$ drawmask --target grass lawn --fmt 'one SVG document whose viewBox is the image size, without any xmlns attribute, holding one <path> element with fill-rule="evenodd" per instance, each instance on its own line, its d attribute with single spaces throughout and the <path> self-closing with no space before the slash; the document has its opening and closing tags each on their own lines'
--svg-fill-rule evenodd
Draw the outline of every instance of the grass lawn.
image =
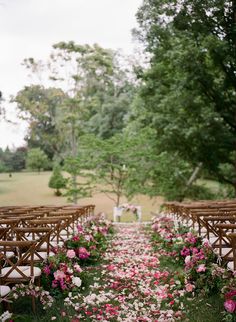
<svg viewBox="0 0 236 322">
<path fill-rule="evenodd" d="M 48 187 L 48 184 L 51 172 L 42 172 L 39 174 L 36 172 L 22 172 L 18 173 L 13 173 L 11 178 L 7 173 L 0 174 L 0 206 L 23 205 L 63 205 L 69 203 L 65 197 L 59 197 L 55 196 L 53 190 Z M 142 207 L 142 221 L 150 220 L 152 216 L 150 212 L 158 212 L 160 205 L 163 201 L 162 197 L 158 197 L 151 199 L 147 196 L 137 195 L 131 202 Z M 96 208 L 95 207 L 96 212 L 105 212 L 108 216 L 108 218 L 112 219 L 112 210 L 114 206 L 114 202 L 103 193 L 95 193 L 92 198 L 86 198 L 79 200 L 79 205 L 91 204 L 95 204 Z M 120 221 L 131 221 L 135 220 L 134 216 L 129 213 L 125 213 Z M 125 198 L 121 201 L 124 203 L 128 201 Z"/>
</svg>

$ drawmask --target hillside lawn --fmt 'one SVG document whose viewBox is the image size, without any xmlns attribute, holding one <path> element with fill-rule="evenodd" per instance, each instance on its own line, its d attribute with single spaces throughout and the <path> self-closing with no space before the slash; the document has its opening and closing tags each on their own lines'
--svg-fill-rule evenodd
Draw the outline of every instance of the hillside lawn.
<svg viewBox="0 0 236 322">
<path fill-rule="evenodd" d="M 38 173 L 36 172 L 27 172 L 13 173 L 11 178 L 8 173 L 0 173 L 0 206 L 25 205 L 62 205 L 69 204 L 66 197 L 58 197 L 54 195 L 54 191 L 48 187 L 48 184 L 51 173 L 50 171 Z M 78 205 L 95 204 L 95 213 L 101 212 L 105 212 L 110 220 L 112 217 L 114 202 L 103 193 L 96 192 L 92 198 L 79 199 Z M 151 219 L 152 215 L 151 213 L 157 213 L 164 198 L 158 197 L 150 199 L 149 197 L 142 195 L 138 195 L 129 203 L 142 206 L 142 220 L 147 221 Z M 125 212 L 122 217 L 121 221 L 135 221 L 134 215 Z M 122 203 L 127 202 L 126 198 L 122 198 Z"/>
</svg>

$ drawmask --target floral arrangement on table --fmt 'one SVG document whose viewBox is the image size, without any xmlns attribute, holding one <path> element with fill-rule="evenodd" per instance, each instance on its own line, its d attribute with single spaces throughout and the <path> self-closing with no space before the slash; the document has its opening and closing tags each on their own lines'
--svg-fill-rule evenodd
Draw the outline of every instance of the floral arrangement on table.
<svg viewBox="0 0 236 322">
<path fill-rule="evenodd" d="M 235 277 L 232 272 L 219 265 L 219 258 L 214 252 L 208 241 L 197 236 L 196 233 L 180 226 L 176 228 L 173 223 L 172 219 L 163 217 L 154 218 L 152 225 L 154 246 L 158 248 L 163 255 L 183 268 L 184 280 L 184 284 L 183 286 L 188 295 L 192 294 L 194 296 L 195 293 L 206 295 L 220 293 L 221 289 L 224 296 L 224 302 L 225 314 L 224 321 L 231 322 L 236 322 L 236 282 Z"/>
</svg>

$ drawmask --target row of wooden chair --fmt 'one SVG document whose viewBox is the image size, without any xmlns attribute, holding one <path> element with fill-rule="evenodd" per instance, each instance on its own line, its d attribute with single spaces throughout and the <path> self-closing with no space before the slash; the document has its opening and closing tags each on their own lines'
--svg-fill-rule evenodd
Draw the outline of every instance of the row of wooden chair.
<svg viewBox="0 0 236 322">
<path fill-rule="evenodd" d="M 213 201 L 191 202 L 187 203 L 171 202 L 164 204 L 165 212 L 174 216 L 176 222 L 180 222 L 196 230 L 201 237 L 209 240 L 214 250 L 227 265 L 229 269 L 236 270 L 236 200 L 227 200 L 223 201 Z"/>
<path fill-rule="evenodd" d="M 41 269 L 37 267 L 37 263 L 41 262 L 49 256 L 54 255 L 53 249 L 59 246 L 62 246 L 65 241 L 72 234 L 76 232 L 76 226 L 78 223 L 83 224 L 87 217 L 94 214 L 95 205 L 89 205 L 84 207 L 69 206 L 63 207 L 44 206 L 34 207 L 0 207 L 0 296 L 5 296 L 11 285 L 24 282 L 40 284 Z M 35 310 L 35 304 L 33 300 L 33 310 Z"/>
</svg>

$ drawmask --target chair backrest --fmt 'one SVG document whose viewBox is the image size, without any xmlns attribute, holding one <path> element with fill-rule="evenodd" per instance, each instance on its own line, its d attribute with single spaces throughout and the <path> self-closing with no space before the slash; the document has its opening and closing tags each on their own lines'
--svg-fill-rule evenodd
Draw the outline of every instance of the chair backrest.
<svg viewBox="0 0 236 322">
<path fill-rule="evenodd" d="M 46 250 L 47 256 L 49 255 L 50 247 L 50 236 L 52 232 L 52 228 L 47 227 L 43 227 L 37 226 L 39 227 L 31 227 L 15 228 L 14 231 L 16 236 L 16 240 L 19 241 L 29 241 L 33 240 L 36 241 L 34 255 L 34 262 L 38 262 L 44 260 L 44 257 L 40 254 L 42 245 L 46 245 Z M 30 261 L 30 254 L 27 255 L 29 256 L 25 259 L 27 263 L 28 262 Z"/>
<path fill-rule="evenodd" d="M 0 277 L 0 285 L 25 281 L 29 281 L 34 279 L 34 267 L 33 256 L 35 251 L 35 247 L 36 241 L 0 241 L 0 246 L 1 250 L 0 255 L 1 260 L 0 263 L 0 268 L 1 272 Z M 18 268 L 24 266 L 25 260 L 30 257 L 29 266 L 30 274 L 25 274 L 27 272 Z M 14 261 L 6 255 L 8 251 L 13 251 L 17 253 Z M 11 275 L 14 273 L 17 273 L 17 277 Z M 1 266 L 4 262 L 4 268 Z"/>
</svg>

